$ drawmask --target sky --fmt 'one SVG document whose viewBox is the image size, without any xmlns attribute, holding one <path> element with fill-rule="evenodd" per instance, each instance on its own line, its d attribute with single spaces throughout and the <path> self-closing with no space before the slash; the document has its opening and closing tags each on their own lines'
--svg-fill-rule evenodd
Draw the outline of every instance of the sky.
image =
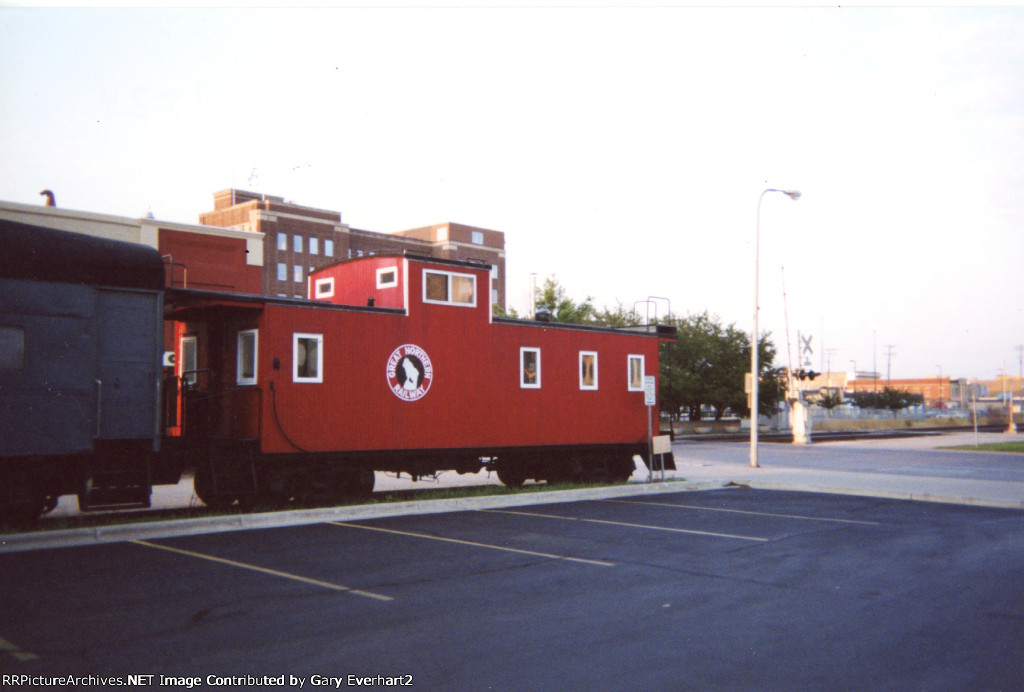
<svg viewBox="0 0 1024 692">
<path fill-rule="evenodd" d="M 800 365 L 801 337 L 810 339 L 813 369 L 876 371 L 892 379 L 943 376 L 988 379 L 1019 372 L 1024 325 L 1024 7 L 764 6 L 724 7 L 519 2 L 501 7 L 455 0 L 443 6 L 274 8 L 34 7 L 0 2 L 0 200 L 41 205 L 40 189 L 52 189 L 61 208 L 190 223 L 212 208 L 213 192 L 232 187 L 285 197 L 298 204 L 339 211 L 350 226 L 384 233 L 449 221 L 502 231 L 506 235 L 508 306 L 527 312 L 531 284 L 554 276 L 577 302 L 589 297 L 599 307 L 635 309 L 645 315 L 710 313 L 749 332 L 753 323 L 755 240 L 758 236 L 760 328 L 770 331 L 782 363 Z M 776 192 L 765 189 L 800 190 L 798 202 Z"/>
</svg>

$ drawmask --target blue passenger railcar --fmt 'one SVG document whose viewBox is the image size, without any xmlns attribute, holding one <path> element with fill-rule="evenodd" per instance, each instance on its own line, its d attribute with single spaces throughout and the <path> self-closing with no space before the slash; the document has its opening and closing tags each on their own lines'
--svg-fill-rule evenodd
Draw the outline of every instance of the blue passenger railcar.
<svg viewBox="0 0 1024 692">
<path fill-rule="evenodd" d="M 79 494 L 80 506 L 148 506 L 151 484 L 169 473 L 153 463 L 160 445 L 161 423 L 160 389 L 162 342 L 162 295 L 165 268 L 158 251 L 150 247 L 0 220 L 0 381 L 0 516 L 31 517 L 52 508 L 61 494 Z"/>
</svg>

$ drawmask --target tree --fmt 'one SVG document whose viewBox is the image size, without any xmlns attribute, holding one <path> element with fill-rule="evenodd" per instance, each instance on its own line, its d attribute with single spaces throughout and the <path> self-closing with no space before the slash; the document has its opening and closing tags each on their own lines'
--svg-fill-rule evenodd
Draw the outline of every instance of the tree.
<svg viewBox="0 0 1024 692">
<path fill-rule="evenodd" d="M 551 321 L 569 323 L 592 324 L 596 322 L 596 311 L 589 296 L 581 303 L 576 303 L 569 298 L 566 289 L 559 284 L 555 275 L 545 279 L 542 286 L 538 288 L 535 302 L 537 306 L 545 306 L 551 311 Z"/>
<path fill-rule="evenodd" d="M 492 314 L 496 317 L 503 317 L 515 319 L 519 319 L 520 316 L 516 310 L 511 307 L 506 310 L 496 303 L 492 304 Z"/>
<path fill-rule="evenodd" d="M 905 408 L 922 403 L 923 399 L 922 395 L 911 393 L 905 390 L 897 390 L 886 386 L 881 392 L 857 392 L 852 395 L 853 403 L 860 408 L 885 409 L 892 411 L 895 418 L 899 411 Z"/>
<path fill-rule="evenodd" d="M 831 411 L 841 405 L 843 400 L 841 395 L 838 392 L 830 390 L 826 390 L 825 393 L 820 396 L 815 403 L 819 406 L 826 409 L 831 416 Z"/>
<path fill-rule="evenodd" d="M 691 420 L 701 420 L 703 406 L 714 407 L 716 419 L 720 419 L 727 409 L 741 415 L 750 415 L 744 388 L 745 373 L 749 371 L 750 355 L 749 335 L 732 325 L 722 326 L 718 317 L 705 312 L 683 318 L 668 317 L 664 322 L 677 328 L 676 342 L 661 344 L 660 394 L 663 408 L 674 412 L 683 408 L 687 409 Z M 776 351 L 766 335 L 759 340 L 759 352 L 761 383 L 758 406 L 771 411 L 784 394 L 784 385 L 779 380 L 780 370 L 773 366 Z"/>
</svg>

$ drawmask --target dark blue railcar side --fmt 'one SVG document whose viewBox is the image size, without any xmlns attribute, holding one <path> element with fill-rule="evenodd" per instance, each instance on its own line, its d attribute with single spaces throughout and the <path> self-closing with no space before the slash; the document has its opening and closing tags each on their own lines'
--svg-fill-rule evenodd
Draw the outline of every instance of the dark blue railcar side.
<svg viewBox="0 0 1024 692">
<path fill-rule="evenodd" d="M 164 267 L 158 251 L 150 247 L 0 220 L 0 379 L 0 515 L 30 517 L 53 507 L 59 494 L 79 494 L 81 504 L 148 505 L 151 477 L 150 463 L 160 444 L 160 393 Z"/>
</svg>

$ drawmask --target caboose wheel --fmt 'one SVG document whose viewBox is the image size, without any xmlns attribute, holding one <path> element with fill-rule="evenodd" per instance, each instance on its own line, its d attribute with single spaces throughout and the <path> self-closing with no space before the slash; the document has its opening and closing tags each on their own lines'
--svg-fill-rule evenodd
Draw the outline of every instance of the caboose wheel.
<svg viewBox="0 0 1024 692">
<path fill-rule="evenodd" d="M 524 484 L 526 477 L 525 472 L 522 467 L 517 465 L 504 463 L 499 463 L 497 469 L 497 475 L 500 482 L 508 487 L 519 487 Z"/>
<path fill-rule="evenodd" d="M 213 469 L 211 464 L 202 464 L 196 468 L 194 480 L 194 490 L 196 495 L 204 504 L 213 509 L 225 509 L 233 504 L 236 500 L 236 496 L 217 493 Z"/>
<path fill-rule="evenodd" d="M 47 497 L 36 489 L 31 483 L 21 484 L 0 482 L 0 523 L 8 522 L 12 524 L 20 524 L 35 521 L 42 514 L 52 508 Z"/>
</svg>

